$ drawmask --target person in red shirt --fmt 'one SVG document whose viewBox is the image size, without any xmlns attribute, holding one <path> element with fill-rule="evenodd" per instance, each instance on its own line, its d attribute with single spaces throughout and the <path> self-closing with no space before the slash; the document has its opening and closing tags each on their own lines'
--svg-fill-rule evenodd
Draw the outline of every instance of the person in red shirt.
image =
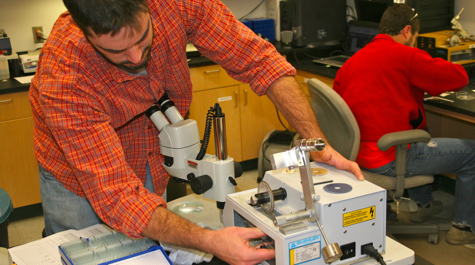
<svg viewBox="0 0 475 265">
<path fill-rule="evenodd" d="M 231 264 L 252 264 L 274 257 L 274 250 L 251 248 L 248 240 L 265 235 L 260 230 L 231 227 L 216 231 L 204 229 L 181 218 L 166 209 L 166 201 L 161 197 L 170 178 L 162 165 L 164 160 L 160 153 L 157 129 L 144 113 L 166 92 L 183 116 L 189 108 L 192 97 L 192 87 L 185 49 L 187 42 L 193 43 L 203 55 L 220 64 L 231 77 L 250 85 L 255 93 L 268 96 L 303 138 L 324 138 L 306 98 L 294 77 L 296 70 L 267 42 L 258 37 L 235 18 L 231 12 L 218 0 L 63 0 L 68 11 L 60 15 L 42 49 L 36 74 L 30 88 L 30 100 L 33 112 L 35 153 L 40 167 L 40 183 L 45 222 L 45 231 L 47 235 L 68 229 L 79 229 L 102 222 L 132 237 L 144 237 L 202 250 L 213 254 Z M 347 160 L 329 146 L 325 151 L 312 153 L 314 159 L 354 173 L 358 179 L 364 179 L 357 164 Z"/>
<path fill-rule="evenodd" d="M 395 177 L 395 147 L 385 152 L 378 149 L 377 144 L 378 139 L 388 133 L 414 129 L 427 129 L 426 117 L 423 105 L 424 92 L 435 96 L 447 91 L 459 91 L 468 85 L 468 77 L 464 67 L 439 58 L 432 58 L 427 52 L 413 47 L 420 29 L 418 15 L 404 4 L 397 4 L 385 10 L 380 23 L 380 34 L 348 60 L 338 72 L 333 87 L 348 104 L 358 123 L 361 136 L 360 148 L 355 162 L 368 171 Z M 428 143 L 414 143 L 410 145 L 407 156 L 407 177 L 418 175 L 430 175 L 444 173 L 457 173 L 454 225 L 448 233 L 447 242 L 454 244 L 475 243 L 475 235 L 471 229 L 475 223 L 475 202 L 472 198 L 475 187 L 475 141 L 459 139 L 434 138 Z M 410 198 L 419 204 L 419 210 L 409 218 L 414 222 L 422 222 L 442 210 L 442 202 L 433 200 L 431 185 L 408 189 Z"/>
</svg>

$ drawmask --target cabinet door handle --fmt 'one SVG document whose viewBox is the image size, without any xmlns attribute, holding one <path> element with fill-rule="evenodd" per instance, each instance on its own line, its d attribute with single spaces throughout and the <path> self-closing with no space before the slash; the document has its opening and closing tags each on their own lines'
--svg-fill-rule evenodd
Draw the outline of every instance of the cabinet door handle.
<svg viewBox="0 0 475 265">
<path fill-rule="evenodd" d="M 238 95 L 237 91 L 234 91 L 235 97 L 235 107 L 238 107 Z"/>
<path fill-rule="evenodd" d="M 207 74 L 213 73 L 220 72 L 220 69 L 215 70 L 205 71 L 206 75 Z"/>
<path fill-rule="evenodd" d="M 6 103 L 14 101 L 12 100 L 14 99 L 10 99 L 8 100 L 4 100 L 0 101 L 0 103 Z"/>
<path fill-rule="evenodd" d="M 247 105 L 248 104 L 247 93 L 247 89 L 244 90 L 245 96 L 245 101 L 244 105 Z"/>
</svg>

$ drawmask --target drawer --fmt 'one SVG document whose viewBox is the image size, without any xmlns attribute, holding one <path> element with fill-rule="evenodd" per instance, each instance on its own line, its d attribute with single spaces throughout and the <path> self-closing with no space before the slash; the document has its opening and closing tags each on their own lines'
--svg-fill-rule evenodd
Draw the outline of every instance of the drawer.
<svg viewBox="0 0 475 265">
<path fill-rule="evenodd" d="M 0 122 L 5 121 L 24 118 L 32 116 L 31 106 L 28 99 L 28 91 L 23 92 L 15 93 L 0 95 Z"/>
<path fill-rule="evenodd" d="M 242 84 L 240 82 L 230 77 L 222 67 L 218 65 L 212 65 L 210 66 L 206 66 L 194 68 L 190 68 L 190 74 L 193 85 L 193 91 L 198 91 L 217 88 L 230 86 Z"/>
</svg>

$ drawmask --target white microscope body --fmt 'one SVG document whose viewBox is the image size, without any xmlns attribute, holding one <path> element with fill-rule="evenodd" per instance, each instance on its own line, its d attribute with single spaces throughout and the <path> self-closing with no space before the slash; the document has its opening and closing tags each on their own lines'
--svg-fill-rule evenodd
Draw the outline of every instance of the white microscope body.
<svg viewBox="0 0 475 265">
<path fill-rule="evenodd" d="M 203 197 L 216 201 L 219 208 L 223 209 L 226 195 L 235 192 L 235 177 L 239 177 L 242 173 L 242 168 L 240 171 L 240 165 L 227 155 L 225 123 L 224 114 L 222 114 L 219 105 L 215 105 L 214 123 L 216 154 L 215 156 L 205 154 L 205 150 L 200 150 L 200 142 L 198 126 L 195 120 L 190 119 L 184 120 L 176 108 L 174 104 L 165 93 L 163 97 L 159 100 L 158 105 L 153 106 L 147 111 L 147 115 L 159 130 L 160 150 L 165 159 L 163 165 L 165 169 L 171 176 L 184 180 L 190 181 L 192 190 L 197 194 L 203 194 Z"/>
</svg>

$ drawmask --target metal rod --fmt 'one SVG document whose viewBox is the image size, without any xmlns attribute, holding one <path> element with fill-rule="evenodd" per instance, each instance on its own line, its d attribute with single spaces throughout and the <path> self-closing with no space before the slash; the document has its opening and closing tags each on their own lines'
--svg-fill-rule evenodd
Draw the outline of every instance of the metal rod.
<svg viewBox="0 0 475 265">
<path fill-rule="evenodd" d="M 318 220 L 319 219 L 315 219 L 315 221 L 321 233 L 321 234 L 323 237 L 326 244 L 326 245 L 330 245 L 328 240 Z"/>
</svg>

